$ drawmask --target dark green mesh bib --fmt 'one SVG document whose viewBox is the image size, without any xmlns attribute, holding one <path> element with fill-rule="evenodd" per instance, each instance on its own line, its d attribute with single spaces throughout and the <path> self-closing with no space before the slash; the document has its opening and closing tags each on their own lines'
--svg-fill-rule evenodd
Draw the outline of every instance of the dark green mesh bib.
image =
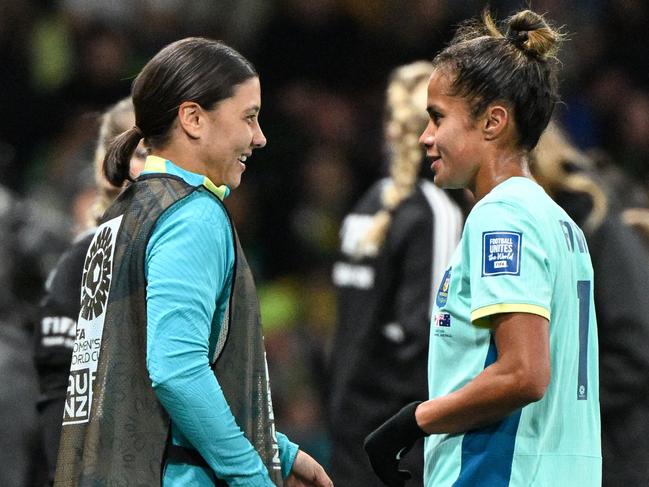
<svg viewBox="0 0 649 487">
<path fill-rule="evenodd" d="M 208 191 L 201 187 L 196 188 L 173 176 L 156 174 L 142 177 L 124 191 L 107 212 L 86 258 L 89 278 L 84 273 L 84 299 L 91 295 L 86 301 L 86 316 L 91 318 L 105 310 L 104 324 L 92 393 L 92 405 L 79 422 L 63 421 L 55 486 L 160 486 L 166 440 L 169 432 L 169 417 L 157 400 L 150 383 L 146 366 L 146 283 L 144 275 L 144 259 L 147 243 L 157 220 L 167 208 L 196 190 Z M 235 246 L 235 271 L 227 318 L 221 331 L 214 371 L 238 424 L 260 455 L 276 486 L 283 485 L 273 417 L 262 332 L 254 280 L 233 227 Z M 113 251 L 101 229 L 123 214 L 112 258 L 105 257 Z M 69 388 L 65 414 L 77 414 L 84 399 L 78 395 L 84 389 L 77 384 L 76 390 Z M 101 276 L 111 288 L 103 304 L 100 292 L 90 281 L 103 268 Z"/>
</svg>

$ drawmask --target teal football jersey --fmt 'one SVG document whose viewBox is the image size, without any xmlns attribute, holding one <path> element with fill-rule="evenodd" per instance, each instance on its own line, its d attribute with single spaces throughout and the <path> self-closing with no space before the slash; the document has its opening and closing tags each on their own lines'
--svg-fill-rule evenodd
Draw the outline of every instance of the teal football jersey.
<svg viewBox="0 0 649 487">
<path fill-rule="evenodd" d="M 496 360 L 498 352 L 489 327 L 490 316 L 499 313 L 520 312 L 536 314 L 548 318 L 551 365 L 551 380 L 543 399 L 516 411 L 496 424 L 464 433 L 432 435 L 425 440 L 425 486 L 498 487 L 502 486 L 589 487 L 601 485 L 601 464 L 597 329 L 593 298 L 593 269 L 583 233 L 564 211 L 532 180 L 515 176 L 500 184 L 475 205 L 466 222 L 461 241 L 443 277 L 436 297 L 431 324 L 429 356 L 429 393 L 431 398 L 444 396 L 464 386 Z"/>
</svg>

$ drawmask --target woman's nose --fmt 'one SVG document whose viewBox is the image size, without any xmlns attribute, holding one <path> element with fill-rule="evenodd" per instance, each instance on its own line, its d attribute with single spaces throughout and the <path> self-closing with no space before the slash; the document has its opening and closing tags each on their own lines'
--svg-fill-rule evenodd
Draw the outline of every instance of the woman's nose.
<svg viewBox="0 0 649 487">
<path fill-rule="evenodd" d="M 252 146 L 255 148 L 262 148 L 266 145 L 267 141 L 267 140 L 260 126 L 258 126 L 256 131 L 254 135 L 253 134 Z"/>
<path fill-rule="evenodd" d="M 421 135 L 419 139 L 419 143 L 424 146 L 429 147 L 433 145 L 434 143 L 434 135 L 431 126 L 430 122 L 424 131 Z"/>
</svg>

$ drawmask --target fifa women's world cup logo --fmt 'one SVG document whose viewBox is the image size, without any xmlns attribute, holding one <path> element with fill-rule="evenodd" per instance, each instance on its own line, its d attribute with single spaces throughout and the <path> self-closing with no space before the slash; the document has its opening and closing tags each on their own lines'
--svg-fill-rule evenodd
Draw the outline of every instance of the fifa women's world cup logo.
<svg viewBox="0 0 649 487">
<path fill-rule="evenodd" d="M 96 239 L 94 240 L 85 260 L 82 281 L 81 316 L 87 320 L 92 320 L 103 313 L 107 301 L 110 284 L 112 268 L 112 231 L 110 227 L 104 227 Z"/>
<path fill-rule="evenodd" d="M 105 318 L 112 277 L 112 268 L 117 237 L 123 216 L 119 216 L 102 224 L 97 230 L 86 256 L 82 278 L 81 307 L 76 329 L 76 336 L 71 359 L 70 372 L 62 425 L 89 423 L 92 407 L 94 384 L 98 366 Z"/>
</svg>

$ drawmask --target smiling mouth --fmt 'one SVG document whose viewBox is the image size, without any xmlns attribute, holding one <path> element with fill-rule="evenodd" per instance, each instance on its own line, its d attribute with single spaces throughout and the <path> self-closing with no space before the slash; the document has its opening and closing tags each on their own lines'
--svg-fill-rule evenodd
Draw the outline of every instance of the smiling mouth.
<svg viewBox="0 0 649 487">
<path fill-rule="evenodd" d="M 242 172 L 246 170 L 246 165 L 245 163 L 247 160 L 251 155 L 252 154 L 241 154 L 237 159 L 240 164 L 242 168 Z"/>
<path fill-rule="evenodd" d="M 439 164 L 436 165 L 437 161 L 441 161 L 441 156 L 429 156 L 428 159 L 430 163 L 430 168 L 433 174 L 436 175 L 439 169 Z"/>
</svg>

